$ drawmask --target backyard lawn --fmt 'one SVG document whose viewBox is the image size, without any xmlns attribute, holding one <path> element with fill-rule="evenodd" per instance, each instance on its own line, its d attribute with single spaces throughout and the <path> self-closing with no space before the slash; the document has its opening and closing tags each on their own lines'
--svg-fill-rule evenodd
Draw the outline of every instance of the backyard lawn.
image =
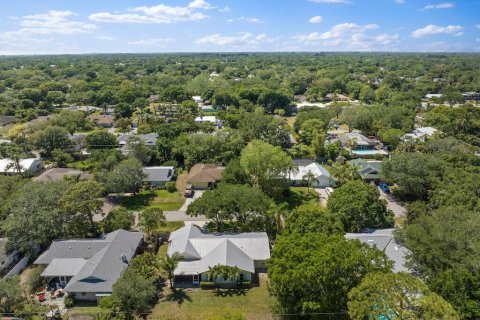
<svg viewBox="0 0 480 320">
<path fill-rule="evenodd" d="M 281 200 L 287 203 L 287 209 L 292 210 L 302 205 L 309 204 L 316 205 L 320 206 L 319 195 L 315 190 L 311 189 L 309 191 L 307 187 L 290 187 L 290 195 Z"/>
<path fill-rule="evenodd" d="M 141 211 L 149 207 L 153 207 L 162 209 L 164 211 L 175 211 L 179 210 L 184 203 L 185 199 L 179 192 L 175 192 L 171 193 L 166 190 L 157 190 L 153 191 L 143 191 L 134 195 L 130 196 L 125 196 L 120 198 L 120 204 L 130 210 L 137 211 Z"/>
<path fill-rule="evenodd" d="M 271 306 L 273 298 L 269 295 L 265 281 L 262 281 L 261 286 L 252 288 L 246 291 L 232 291 L 223 290 L 218 293 L 215 291 L 195 289 L 193 290 L 177 290 L 177 294 L 173 294 L 167 289 L 165 293 L 167 295 L 155 306 L 149 319 L 180 319 L 184 320 L 195 319 L 222 319 L 242 315 L 247 319 L 263 320 L 272 319 L 271 314 Z"/>
</svg>

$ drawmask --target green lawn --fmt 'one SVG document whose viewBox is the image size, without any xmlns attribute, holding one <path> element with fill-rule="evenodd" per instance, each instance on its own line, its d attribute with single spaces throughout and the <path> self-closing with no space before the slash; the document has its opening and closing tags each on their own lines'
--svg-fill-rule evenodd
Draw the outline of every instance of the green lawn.
<svg viewBox="0 0 480 320">
<path fill-rule="evenodd" d="M 120 204 L 130 210 L 139 211 L 143 210 L 149 207 L 154 207 L 162 209 L 164 211 L 175 211 L 179 210 L 184 203 L 185 199 L 179 192 L 175 192 L 171 193 L 165 190 L 156 190 L 154 191 L 143 191 L 135 195 L 122 197 L 120 199 Z"/>
<path fill-rule="evenodd" d="M 271 305 L 274 299 L 268 294 L 266 283 L 263 282 L 260 287 L 255 287 L 242 292 L 238 292 L 223 290 L 218 293 L 215 291 L 195 289 L 193 290 L 177 290 L 177 294 L 173 294 L 169 291 L 165 292 L 165 297 L 155 306 L 149 319 L 180 319 L 184 320 L 195 319 L 224 319 L 229 317 L 234 318 L 234 316 L 242 315 L 247 319 L 263 320 L 271 319 Z"/>
<path fill-rule="evenodd" d="M 283 198 L 281 202 L 286 202 L 289 210 L 293 210 L 301 205 L 309 204 L 316 205 L 320 206 L 319 196 L 316 191 L 311 189 L 310 188 L 309 192 L 307 187 L 290 187 L 290 193 L 288 197 Z"/>
</svg>

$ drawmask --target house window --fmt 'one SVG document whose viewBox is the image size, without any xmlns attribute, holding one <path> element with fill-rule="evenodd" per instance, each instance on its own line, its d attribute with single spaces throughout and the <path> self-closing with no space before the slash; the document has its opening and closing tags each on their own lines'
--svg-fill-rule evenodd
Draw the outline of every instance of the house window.
<svg viewBox="0 0 480 320">
<path fill-rule="evenodd" d="M 242 272 L 239 277 L 240 281 L 244 281 L 244 275 Z"/>
</svg>

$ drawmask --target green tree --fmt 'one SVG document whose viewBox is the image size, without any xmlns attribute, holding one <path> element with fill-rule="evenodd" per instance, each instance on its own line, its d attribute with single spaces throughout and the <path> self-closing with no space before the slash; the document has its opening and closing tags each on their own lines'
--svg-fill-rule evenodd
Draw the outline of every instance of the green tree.
<svg viewBox="0 0 480 320">
<path fill-rule="evenodd" d="M 378 199 L 380 195 L 378 189 L 374 186 L 366 184 L 360 181 L 351 181 L 336 189 L 328 199 L 327 207 L 331 212 L 339 217 L 343 224 L 346 231 L 351 232 L 358 232 L 366 228 L 380 228 L 391 227 L 393 224 L 393 215 L 386 207 L 386 201 Z"/>
<path fill-rule="evenodd" d="M 380 132 L 380 137 L 383 142 L 388 145 L 395 149 L 401 141 L 402 137 L 404 136 L 404 132 L 402 131 L 403 130 L 391 128 L 393 129 L 388 129 L 384 131 Z"/>
<path fill-rule="evenodd" d="M 139 214 L 139 224 L 142 228 L 145 233 L 145 237 L 147 241 L 151 240 L 154 235 L 159 232 L 161 228 L 166 226 L 166 219 L 164 213 L 161 209 L 153 207 L 149 207 L 143 211 Z"/>
<path fill-rule="evenodd" d="M 284 181 L 288 175 L 289 170 L 293 167 L 293 162 L 291 158 L 278 147 L 275 147 L 267 143 L 257 140 L 252 141 L 242 152 L 240 160 L 240 164 L 249 177 L 251 183 L 254 187 L 259 188 L 265 192 L 271 194 L 278 181 Z"/>
<path fill-rule="evenodd" d="M 90 231 L 94 235 L 97 231 L 93 216 L 94 217 L 102 212 L 103 199 L 101 198 L 103 193 L 103 187 L 99 182 L 89 180 L 91 181 L 83 181 L 73 184 L 66 190 L 59 203 L 63 210 L 69 214 L 71 218 L 75 220 L 77 226 L 76 230 L 80 233 L 85 226 L 85 222 L 88 222 Z"/>
<path fill-rule="evenodd" d="M 110 149 L 115 148 L 118 146 L 116 138 L 114 135 L 104 130 L 99 130 L 89 134 L 85 137 L 85 146 L 89 149 Z"/>
<path fill-rule="evenodd" d="M 442 165 L 438 158 L 433 155 L 424 154 L 416 152 L 414 153 L 405 153 L 393 155 L 389 161 L 384 161 L 382 168 L 382 179 L 390 184 L 396 184 L 392 191 L 401 198 L 413 200 L 418 199 L 424 200 L 428 198 L 430 190 L 432 190 L 435 184 L 441 176 L 443 170 Z"/>
<path fill-rule="evenodd" d="M 119 279 L 113 284 L 112 289 L 111 301 L 114 307 L 125 314 L 126 319 L 132 319 L 135 314 L 139 315 L 140 314 L 149 311 L 155 301 L 156 295 L 155 286 L 152 279 L 147 279 L 135 272 L 135 270 L 129 268 L 124 271 Z"/>
<path fill-rule="evenodd" d="M 296 232 L 278 237 L 272 252 L 272 257 L 267 263 L 269 274 L 269 291 L 276 299 L 277 303 L 276 312 L 297 314 L 323 312 L 338 312 L 347 309 L 347 295 L 350 290 L 359 284 L 364 276 L 370 272 L 377 271 L 389 272 L 393 263 L 387 259 L 384 253 L 358 241 L 346 240 L 342 234 L 330 235 L 323 233 L 307 233 L 300 237 Z"/>
<path fill-rule="evenodd" d="M 67 129 L 60 127 L 54 126 L 50 126 L 37 133 L 35 141 L 35 145 L 39 148 L 43 150 L 47 156 L 51 156 L 53 150 L 57 149 L 62 150 L 70 146 L 72 143 L 69 138 Z"/>
<path fill-rule="evenodd" d="M 133 212 L 128 210 L 123 207 L 118 207 L 113 210 L 109 212 L 104 220 L 102 220 L 102 226 L 104 233 L 108 233 L 120 229 L 127 230 L 127 231 L 131 229 L 135 222 L 135 216 Z"/>
<path fill-rule="evenodd" d="M 152 253 L 147 252 L 140 255 L 135 256 L 130 262 L 129 267 L 131 269 L 136 273 L 147 279 L 151 278 L 154 279 L 159 279 L 161 271 L 160 270 L 160 261 L 157 255 Z"/>
<path fill-rule="evenodd" d="M 314 183 L 319 182 L 318 177 L 317 179 L 315 175 L 310 169 L 301 179 L 307 183 L 307 191 L 310 192 L 310 189 Z"/>
<path fill-rule="evenodd" d="M 163 258 L 160 261 L 160 269 L 164 276 L 169 280 L 170 288 L 174 290 L 173 281 L 173 280 L 175 276 L 174 272 L 178 265 L 178 262 L 183 258 L 179 255 L 175 254 L 171 256 L 167 255 Z"/>
<path fill-rule="evenodd" d="M 145 175 L 142 169 L 143 167 L 142 163 L 138 159 L 131 158 L 121 162 L 115 166 L 113 170 L 99 175 L 99 178 L 105 185 L 107 192 L 116 193 L 136 193 L 142 185 Z"/>
<path fill-rule="evenodd" d="M 265 231 L 269 232 L 275 227 L 271 224 L 274 222 L 268 214 L 268 210 L 271 205 L 270 199 L 261 191 L 246 185 L 230 185 L 221 183 L 216 189 L 206 191 L 203 196 L 192 203 L 187 209 L 187 214 L 194 216 L 204 215 L 213 222 L 217 231 L 222 232 L 228 227 L 229 230 L 243 231 Z"/>
<path fill-rule="evenodd" d="M 15 313 L 21 310 L 26 302 L 21 288 L 20 280 L 18 276 L 14 276 L 9 278 L 0 280 L 0 313 L 7 314 Z"/>
<path fill-rule="evenodd" d="M 407 273 L 372 273 L 366 275 L 360 284 L 349 292 L 349 300 L 348 305 L 349 315 L 352 320 L 377 319 L 383 318 L 404 319 L 433 320 L 441 319 L 448 320 L 460 319 L 460 317 L 450 304 L 438 295 L 430 290 L 422 281 Z"/>
<path fill-rule="evenodd" d="M 284 109 L 286 112 L 290 103 L 290 96 L 284 92 L 280 90 L 264 90 L 259 96 L 257 102 L 260 105 L 264 108 L 266 112 L 271 114 L 277 109 Z"/>
<path fill-rule="evenodd" d="M 344 234 L 343 226 L 339 219 L 338 219 L 328 211 L 322 208 L 316 206 L 306 205 L 302 205 L 291 212 L 287 217 L 285 221 L 285 228 L 283 229 L 283 233 L 290 234 L 296 234 L 300 236 L 310 233 L 341 234 Z"/>
</svg>

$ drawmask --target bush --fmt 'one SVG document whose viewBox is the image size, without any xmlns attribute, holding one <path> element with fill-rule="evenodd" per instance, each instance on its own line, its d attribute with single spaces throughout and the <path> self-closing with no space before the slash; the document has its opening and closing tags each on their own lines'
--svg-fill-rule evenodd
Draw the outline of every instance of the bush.
<svg viewBox="0 0 480 320">
<path fill-rule="evenodd" d="M 178 167 L 178 162 L 175 160 L 167 160 L 169 161 L 164 161 L 166 162 L 162 163 L 162 166 L 169 166 Z"/>
<path fill-rule="evenodd" d="M 72 296 L 68 295 L 64 298 L 64 304 L 65 308 L 67 308 L 68 309 L 73 307 L 74 305 L 74 298 Z"/>
<path fill-rule="evenodd" d="M 213 282 L 206 281 L 202 281 L 200 284 L 200 288 L 203 290 L 211 290 L 215 288 L 216 288 L 216 284 Z"/>
<path fill-rule="evenodd" d="M 239 284 L 239 286 L 243 288 L 247 288 L 251 287 L 251 281 L 241 281 Z"/>
<path fill-rule="evenodd" d="M 171 181 L 172 182 L 167 182 L 165 185 L 167 191 L 171 193 L 172 193 L 177 191 L 176 184 L 175 182 Z"/>
</svg>

